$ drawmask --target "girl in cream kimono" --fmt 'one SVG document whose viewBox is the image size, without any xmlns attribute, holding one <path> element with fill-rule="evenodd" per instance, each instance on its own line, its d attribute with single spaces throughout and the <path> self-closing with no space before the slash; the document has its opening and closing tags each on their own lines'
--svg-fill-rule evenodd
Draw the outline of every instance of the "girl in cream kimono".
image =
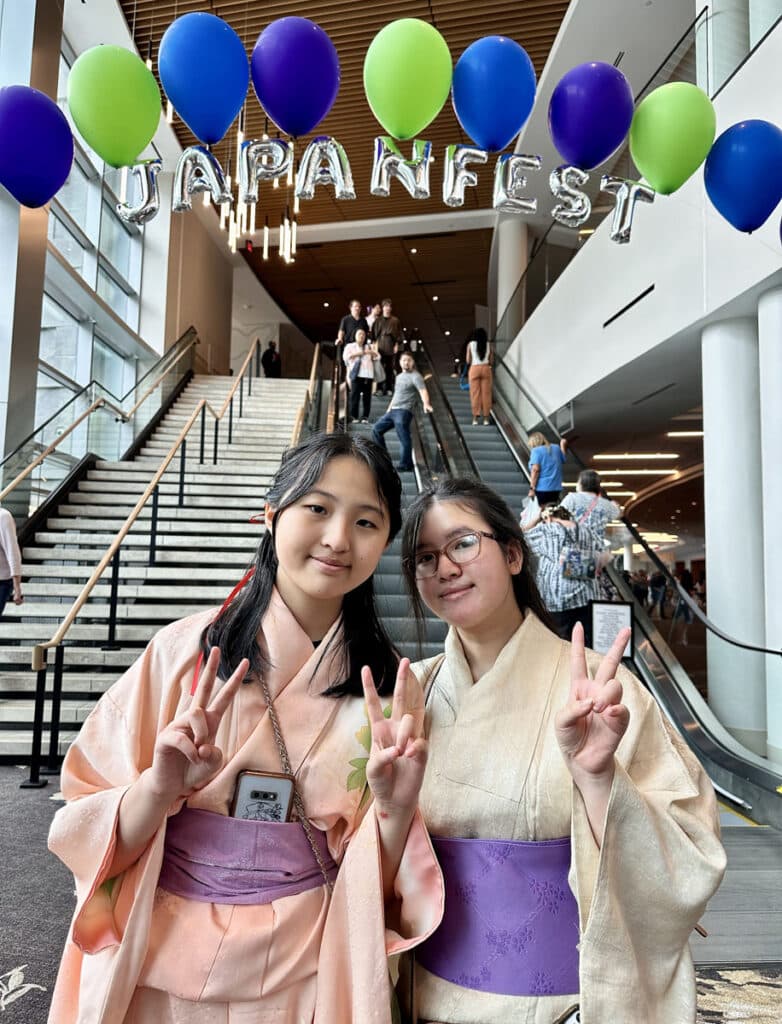
<svg viewBox="0 0 782 1024">
<path fill-rule="evenodd" d="M 523 535 L 500 496 L 476 481 L 450 479 L 418 497 L 410 507 L 403 533 L 404 572 L 418 613 L 424 603 L 450 626 L 443 655 L 412 667 L 426 690 L 426 732 L 431 749 L 419 803 L 445 875 L 446 911 L 440 928 L 401 965 L 400 984 L 414 1020 L 450 1024 L 552 1024 L 556 1021 L 590 1024 L 692 1024 L 695 1020 L 695 978 L 687 939 L 721 880 L 725 865 L 714 792 L 702 769 L 637 680 L 620 665 L 629 630 L 622 631 L 605 659 L 584 648 L 582 626 L 575 626 L 571 644 L 555 636 L 538 593 Z"/>
<path fill-rule="evenodd" d="M 385 453 L 369 442 L 340 433 L 317 436 L 287 452 L 267 494 L 266 527 L 253 568 L 222 608 L 194 615 L 162 629 L 135 664 L 99 701 L 64 760 L 61 784 L 67 803 L 54 818 L 49 845 L 75 875 L 77 904 L 51 1007 L 50 1024 L 322 1024 L 391 1024 L 387 955 L 410 947 L 433 930 L 442 912 L 442 879 L 416 808 L 426 757 L 421 689 L 396 655 L 376 615 L 371 578 L 383 551 L 400 527 L 400 481 Z M 266 822 L 231 816 L 241 780 L 249 819 L 263 817 L 263 806 L 275 793 L 294 793 L 289 817 L 281 796 Z M 350 906 L 352 876 L 362 879 L 362 905 Z M 393 693 L 393 702 L 385 710 L 379 697 Z"/>
</svg>

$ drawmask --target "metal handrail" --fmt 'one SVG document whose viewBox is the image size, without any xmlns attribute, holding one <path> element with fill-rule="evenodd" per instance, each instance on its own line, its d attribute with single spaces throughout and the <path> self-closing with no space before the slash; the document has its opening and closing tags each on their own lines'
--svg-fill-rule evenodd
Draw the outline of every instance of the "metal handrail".
<svg viewBox="0 0 782 1024">
<path fill-rule="evenodd" d="M 318 378 L 321 352 L 321 346 L 319 342 L 315 345 L 311 370 L 306 394 L 303 402 L 298 412 L 292 433 L 290 443 L 293 447 L 299 443 L 305 422 L 313 405 Z"/>
<path fill-rule="evenodd" d="M 438 404 L 448 418 L 459 444 L 459 461 L 464 460 L 469 474 L 479 478 L 480 474 L 472 457 L 450 403 L 447 398 L 437 375 L 434 371 L 424 349 L 424 359 L 427 364 L 429 375 L 425 379 L 428 386 L 431 381 L 438 397 Z M 442 437 L 442 433 L 435 421 L 435 417 L 431 417 L 434 428 L 439 433 L 443 447 L 446 464 L 453 469 L 455 462 L 454 454 L 450 450 L 449 446 Z"/>
<path fill-rule="evenodd" d="M 111 409 L 115 412 L 117 420 L 123 422 L 128 422 L 135 412 L 146 399 L 159 385 L 172 368 L 198 341 L 197 337 L 194 333 L 189 344 L 182 349 L 175 360 L 166 367 L 137 403 L 127 413 L 104 398 L 97 399 L 61 434 L 42 452 L 17 475 L 15 479 L 0 492 L 0 501 L 2 501 L 40 465 L 80 424 L 99 408 Z M 15 450 L 14 455 L 24 444 L 29 443 L 29 439 Z"/>
<path fill-rule="evenodd" d="M 663 574 L 668 582 L 672 585 L 679 597 L 710 632 L 724 641 L 733 646 L 758 653 L 782 656 L 782 649 L 770 649 L 738 640 L 726 633 L 710 620 L 698 604 L 687 592 L 671 573 L 669 569 L 625 515 L 621 521 L 637 543 L 642 546 L 647 556 L 657 570 Z"/>
<path fill-rule="evenodd" d="M 96 386 L 100 388 L 117 403 L 122 403 L 138 388 L 149 375 L 159 369 L 159 374 L 153 389 L 157 386 L 173 365 L 178 361 L 180 355 L 162 370 L 163 364 L 168 364 L 177 349 L 186 342 L 181 352 L 187 351 L 195 344 L 199 344 L 196 329 L 191 326 L 177 340 L 124 395 L 119 397 L 114 395 L 112 391 L 99 382 L 93 379 L 78 390 L 56 411 L 37 427 L 9 453 L 0 460 L 1 467 L 21 450 L 43 430 L 63 413 L 65 409 L 85 393 Z M 125 415 L 121 409 L 115 411 L 128 418 L 135 412 L 135 408 Z M 114 405 L 104 399 L 104 402 L 112 408 L 117 409 Z"/>
<path fill-rule="evenodd" d="M 46 650 L 60 645 L 98 580 L 119 549 L 124 539 L 150 498 L 155 495 L 161 478 L 179 449 L 186 444 L 187 436 L 197 419 L 204 417 L 207 410 L 213 416 L 215 423 L 215 462 L 217 445 L 217 425 L 230 407 L 237 388 L 243 383 L 245 374 L 254 354 L 261 344 L 260 339 L 256 338 L 250 347 L 239 374 L 219 412 L 205 399 L 201 399 L 169 450 L 163 458 L 157 470 L 133 509 L 124 522 L 93 572 L 49 641 L 32 646 L 32 669 L 41 672 L 46 666 Z M 203 433 L 202 429 L 202 452 L 203 448 Z"/>
</svg>

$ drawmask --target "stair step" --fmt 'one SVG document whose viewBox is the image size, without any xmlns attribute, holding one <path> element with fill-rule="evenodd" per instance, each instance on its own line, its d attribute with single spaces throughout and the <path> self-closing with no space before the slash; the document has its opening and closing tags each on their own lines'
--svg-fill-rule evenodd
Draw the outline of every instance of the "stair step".
<svg viewBox="0 0 782 1024">
<path fill-rule="evenodd" d="M 115 505 L 109 508 L 104 504 L 78 503 L 58 506 L 57 516 L 70 520 L 85 517 L 88 521 L 88 529 L 93 527 L 93 518 L 105 517 L 109 511 L 114 512 L 120 522 L 124 522 L 133 509 L 133 505 Z M 195 508 L 184 506 L 159 504 L 159 522 L 176 522 L 201 521 L 205 514 L 203 508 Z M 219 514 L 221 523 L 247 523 L 251 514 L 258 511 L 257 503 L 245 508 L 236 508 L 231 506 L 221 507 Z M 151 506 L 145 506 L 139 514 L 139 519 L 151 520 Z M 51 526 L 53 520 L 49 520 L 47 525 Z"/>
<path fill-rule="evenodd" d="M 95 706 L 95 701 L 85 701 L 81 698 L 70 698 L 63 692 L 60 713 L 60 727 L 72 732 L 81 725 Z M 31 700 L 17 699 L 19 700 L 0 700 L 0 728 L 7 727 L 9 723 L 25 725 L 31 727 L 34 720 L 35 703 Z M 44 705 L 44 719 L 47 726 L 51 721 L 51 701 L 46 701 Z"/>
<path fill-rule="evenodd" d="M 92 574 L 94 565 L 77 565 L 37 564 L 30 563 L 23 565 L 23 578 L 28 580 L 37 579 L 59 580 L 64 579 L 76 579 L 86 581 Z M 151 566 L 144 564 L 138 565 L 121 563 L 122 572 L 121 577 L 124 582 L 131 578 L 135 580 L 164 581 L 169 580 L 181 585 L 182 579 L 182 572 L 180 568 L 157 565 Z M 211 567 L 188 567 L 187 572 L 188 585 L 196 581 L 213 582 L 217 586 L 227 586 L 230 590 L 241 575 L 232 565 Z M 111 568 L 109 565 L 100 579 L 106 581 L 110 578 Z"/>
<path fill-rule="evenodd" d="M 160 494 L 159 503 L 159 509 L 176 509 L 180 511 L 197 510 L 206 507 L 213 509 L 216 505 L 218 496 L 207 494 L 195 495 L 186 490 L 186 504 L 180 508 L 178 504 L 178 491 Z M 117 501 L 116 495 L 102 490 L 83 492 L 74 492 L 69 497 L 69 502 L 76 506 L 83 504 L 90 506 L 108 505 L 113 506 Z M 250 500 L 252 496 L 246 500 L 238 497 L 231 498 L 230 503 L 220 505 L 221 509 L 250 514 L 259 512 L 259 500 L 260 496 L 260 490 L 254 500 Z M 135 503 L 122 505 L 131 511 Z M 128 496 L 126 502 L 132 499 Z M 138 496 L 142 493 L 139 489 Z"/>
<path fill-rule="evenodd" d="M 181 598 L 190 595 L 188 590 L 185 594 L 181 594 L 179 603 L 168 602 L 162 605 L 142 603 L 118 603 L 116 611 L 118 621 L 138 620 L 143 621 L 170 622 L 207 609 L 215 605 L 214 597 L 207 597 L 201 603 L 192 602 L 184 603 Z M 17 630 L 26 629 L 32 619 L 59 619 L 67 612 L 71 605 L 64 602 L 34 602 L 26 600 L 23 605 L 6 606 L 2 622 L 15 623 Z M 111 606 L 107 603 L 88 603 L 81 608 L 76 621 L 82 623 L 86 620 L 108 620 Z"/>
<path fill-rule="evenodd" d="M 254 552 L 254 546 L 250 545 L 246 551 L 238 550 L 224 550 L 219 547 L 215 550 L 167 549 L 163 546 L 158 547 L 156 559 L 158 566 L 188 564 L 187 574 L 189 578 L 192 571 L 188 566 L 192 563 L 199 566 L 208 561 L 234 566 L 243 566 L 248 563 L 250 554 Z M 94 568 L 97 563 L 97 553 L 108 548 L 108 542 L 104 542 L 97 550 L 78 546 L 65 547 L 55 546 L 48 548 L 25 547 L 23 554 L 23 563 L 46 561 L 49 566 L 53 560 L 88 562 Z M 121 566 L 129 562 L 148 563 L 148 543 L 142 548 L 122 547 L 120 562 Z M 87 573 L 87 579 L 91 574 L 91 570 Z M 110 572 L 110 567 L 105 571 Z"/>
<path fill-rule="evenodd" d="M 118 531 L 126 520 L 127 516 L 92 518 L 83 517 L 58 517 L 47 520 L 47 531 L 61 530 L 67 538 L 72 537 L 75 531 L 82 531 L 89 537 L 92 531 Z M 192 534 L 202 533 L 204 528 L 204 516 L 192 521 L 159 517 L 157 524 L 157 535 L 177 535 L 185 538 Z M 222 536 L 258 536 L 259 525 L 249 523 L 246 516 L 240 520 L 225 520 L 221 513 L 219 517 L 219 531 Z M 150 535 L 152 525 L 150 516 L 137 518 L 130 532 Z"/>
<path fill-rule="evenodd" d="M 122 675 L 122 669 L 103 673 L 97 672 L 83 672 L 69 671 L 67 663 L 63 676 L 63 698 L 68 694 L 89 692 L 99 695 L 111 686 Z M 18 672 L 0 672 L 0 691 L 7 693 L 31 694 L 35 691 L 37 673 L 29 669 L 26 673 Z M 47 695 L 51 692 L 53 674 L 50 668 L 47 677 Z M 138 654 L 138 650 L 133 652 L 134 657 Z"/>
</svg>

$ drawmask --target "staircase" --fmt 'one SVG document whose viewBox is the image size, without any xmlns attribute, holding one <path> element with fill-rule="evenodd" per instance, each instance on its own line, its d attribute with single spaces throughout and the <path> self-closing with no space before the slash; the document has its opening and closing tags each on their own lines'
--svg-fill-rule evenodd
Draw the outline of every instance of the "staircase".
<svg viewBox="0 0 782 1024">
<path fill-rule="evenodd" d="M 521 514 L 523 500 L 528 495 L 529 483 L 513 457 L 504 438 L 492 420 L 489 426 L 480 425 L 472 426 L 472 416 L 468 391 L 460 390 L 457 379 L 441 376 L 440 383 L 443 391 L 461 428 L 467 446 L 482 480 L 503 498 L 517 517 Z"/>
<path fill-rule="evenodd" d="M 196 423 L 188 436 L 184 507 L 178 507 L 179 455 L 172 460 L 160 483 L 156 563 L 149 566 L 151 500 L 122 544 L 115 650 L 107 650 L 111 566 L 105 571 L 66 637 L 59 750 L 64 752 L 96 700 L 136 658 L 153 634 L 168 622 L 221 603 L 250 562 L 263 527 L 247 522 L 250 516 L 263 510 L 265 491 L 290 440 L 298 410 L 304 400 L 308 381 L 254 379 L 251 398 L 245 394 L 241 420 L 234 416 L 233 444 L 228 445 L 226 420 L 220 423 L 217 465 L 213 465 L 213 419 L 207 413 L 204 464 L 199 466 L 200 425 Z M 195 376 L 139 454 L 132 462 L 98 462 L 23 553 L 24 605 L 7 604 L 0 626 L 0 757 L 7 761 L 28 756 L 31 750 L 35 673 L 30 669 L 31 647 L 50 638 L 202 397 L 219 409 L 234 381 L 231 377 Z M 52 686 L 52 668 L 47 674 L 47 688 Z M 45 721 L 51 717 L 47 699 Z"/>
</svg>

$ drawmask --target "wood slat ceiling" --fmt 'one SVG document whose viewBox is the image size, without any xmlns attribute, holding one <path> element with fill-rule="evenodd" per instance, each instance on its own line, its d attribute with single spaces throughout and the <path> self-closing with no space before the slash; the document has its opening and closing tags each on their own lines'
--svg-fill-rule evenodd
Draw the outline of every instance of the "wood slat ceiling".
<svg viewBox="0 0 782 1024">
<path fill-rule="evenodd" d="M 228 21 L 242 39 L 249 56 L 259 34 L 272 20 L 292 14 L 312 19 L 328 33 L 338 51 L 341 68 L 341 86 L 334 107 L 313 134 L 331 134 L 343 144 L 350 160 L 357 192 L 356 201 L 336 201 L 331 188 L 317 188 L 314 199 L 301 204 L 300 222 L 310 224 L 446 212 L 441 199 L 443 152 L 449 143 L 468 143 L 449 102 L 422 136 L 432 142 L 436 159 L 431 176 L 431 199 L 414 201 L 396 181 L 387 199 L 369 195 L 373 139 L 383 131 L 373 117 L 363 91 L 363 61 L 370 42 L 384 25 L 402 17 L 416 17 L 433 22 L 448 43 L 454 63 L 471 42 L 485 35 L 500 34 L 514 39 L 527 49 L 539 77 L 570 0 L 379 0 L 359 5 L 349 0 L 313 0 L 307 3 L 275 0 L 119 0 L 142 57 L 146 56 L 151 42 L 154 72 L 157 76 L 157 52 L 163 32 L 176 17 L 192 11 L 209 11 Z M 324 254 L 325 246 L 309 254 L 302 248 L 295 264 L 278 267 L 279 260 L 256 266 L 260 278 L 304 330 L 313 331 L 315 306 L 297 286 L 311 286 L 303 267 L 314 273 L 317 267 L 331 275 L 330 284 L 343 299 L 356 290 L 362 299 L 385 292 L 401 297 L 407 294 L 412 268 L 408 264 L 411 241 L 382 240 L 377 242 L 343 243 L 327 247 L 335 250 L 334 260 Z M 460 299 L 469 291 L 469 305 L 486 302 L 485 285 L 488 263 L 488 245 L 482 232 L 463 232 L 430 246 L 430 254 L 444 261 L 427 276 L 461 282 L 455 290 Z M 287 203 L 292 204 L 292 189 L 262 187 L 258 224 L 268 215 L 270 226 L 277 226 Z M 479 168 L 479 186 L 466 191 L 465 209 L 485 209 L 491 205 L 492 167 Z M 250 87 L 245 114 L 245 137 L 260 137 L 265 127 L 265 115 Z M 424 303 L 413 301 L 420 288 L 410 295 L 408 324 L 417 320 L 435 327 L 438 320 Z M 236 149 L 236 127 L 232 127 L 224 142 L 212 148 L 225 169 Z M 178 117 L 173 126 L 183 146 L 194 143 L 194 137 Z M 369 280 L 368 267 L 376 267 L 378 276 Z M 459 311 L 453 323 L 466 324 Z M 299 152 L 310 137 L 298 141 Z M 399 260 L 388 256 L 400 248 Z M 471 313 L 465 331 L 474 326 Z M 367 286 L 358 286 L 357 273 Z"/>
</svg>

